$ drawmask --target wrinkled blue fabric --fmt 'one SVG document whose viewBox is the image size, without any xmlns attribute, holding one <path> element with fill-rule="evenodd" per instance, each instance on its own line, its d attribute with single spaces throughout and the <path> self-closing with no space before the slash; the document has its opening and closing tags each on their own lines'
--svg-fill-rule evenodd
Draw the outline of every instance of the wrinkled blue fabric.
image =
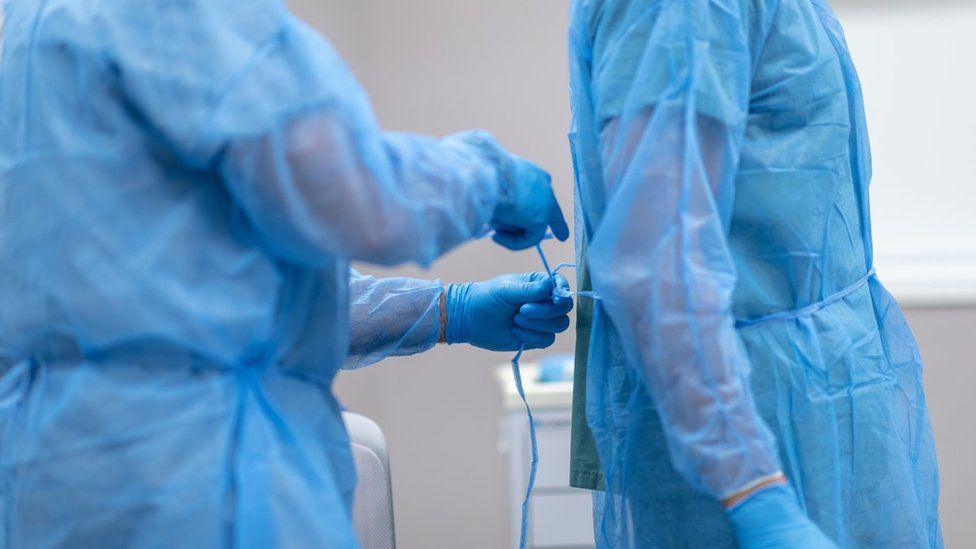
<svg viewBox="0 0 976 549">
<path fill-rule="evenodd" d="M 379 130 L 361 88 L 331 46 L 273 0 L 142 1 L 26 0 L 6 3 L 0 72 L 0 471 L 0 547 L 356 546 L 349 515 L 355 475 L 332 384 L 336 371 L 431 347 L 438 338 L 440 283 L 350 276 L 349 261 L 428 264 L 448 249 L 487 230 L 499 206 L 520 195 L 512 189 L 512 159 L 486 134 L 474 132 L 440 139 Z"/>
<path fill-rule="evenodd" d="M 606 492 L 596 496 L 596 536 L 600 547 L 732 547 L 733 533 L 718 501 L 782 470 L 790 480 L 807 514 L 840 547 L 939 547 L 942 543 L 937 511 L 938 485 L 934 446 L 921 381 L 923 364 L 902 313 L 873 271 L 869 207 L 870 156 L 859 83 L 840 26 L 826 2 L 815 0 L 692 0 L 677 2 L 626 0 L 574 0 L 571 14 L 570 47 L 574 120 L 570 137 L 577 177 L 577 242 L 589 246 L 577 260 L 587 262 L 597 294 L 588 356 L 585 417 L 596 441 Z"/>
<path fill-rule="evenodd" d="M 832 549 L 836 547 L 810 520 L 799 506 L 795 495 L 792 490 L 784 486 L 775 486 L 756 493 L 729 511 L 728 515 L 740 549 Z"/>
<path fill-rule="evenodd" d="M 444 290 L 440 280 L 427 280 L 404 278 L 377 278 L 359 273 L 356 269 L 350 269 L 349 295 L 350 333 L 349 349 L 341 368 L 345 370 L 353 370 L 376 363 L 388 357 L 417 354 L 432 348 L 440 338 L 442 332 L 440 301 Z"/>
</svg>

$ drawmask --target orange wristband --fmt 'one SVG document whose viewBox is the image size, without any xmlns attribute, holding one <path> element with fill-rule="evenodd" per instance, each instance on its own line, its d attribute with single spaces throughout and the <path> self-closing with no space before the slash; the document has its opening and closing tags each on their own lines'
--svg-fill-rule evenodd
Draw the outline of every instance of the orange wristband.
<svg viewBox="0 0 976 549">
<path fill-rule="evenodd" d="M 787 480 L 785 476 L 781 471 L 774 474 L 759 479 L 741 490 L 722 500 L 723 508 L 729 509 L 756 492 L 768 487 L 776 485 L 787 485 Z"/>
</svg>

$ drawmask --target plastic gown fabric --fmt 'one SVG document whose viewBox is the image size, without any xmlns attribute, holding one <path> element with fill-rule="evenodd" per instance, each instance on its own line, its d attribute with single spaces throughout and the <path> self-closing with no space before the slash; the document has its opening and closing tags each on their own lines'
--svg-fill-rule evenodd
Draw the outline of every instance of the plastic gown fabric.
<svg viewBox="0 0 976 549">
<path fill-rule="evenodd" d="M 922 389 L 919 352 L 901 311 L 873 271 L 868 194 L 870 159 L 860 88 L 840 25 L 825 2 L 806 0 L 697 0 L 681 1 L 575 0 L 572 7 L 570 41 L 574 121 L 570 138 L 577 175 L 577 238 L 579 258 L 599 296 L 578 361 L 585 364 L 585 417 L 598 453 L 598 470 L 575 454 L 573 478 L 590 478 L 595 492 L 595 529 L 599 547 L 730 547 L 735 545 L 719 500 L 783 470 L 811 519 L 842 547 L 936 547 L 942 544 L 937 511 L 938 482 L 933 440 Z"/>
<path fill-rule="evenodd" d="M 505 183 L 497 163 L 506 157 L 487 135 L 474 133 L 440 139 L 379 131 L 363 93 L 332 47 L 274 1 L 99 2 L 82 0 L 28 0 L 6 4 L 0 72 L 0 433 L 0 547 L 356 546 L 349 513 L 355 476 L 338 404 L 329 389 L 337 370 L 429 348 L 438 340 L 440 283 L 405 279 L 379 280 L 350 273 L 349 260 L 428 263 L 449 248 L 482 232 Z"/>
</svg>

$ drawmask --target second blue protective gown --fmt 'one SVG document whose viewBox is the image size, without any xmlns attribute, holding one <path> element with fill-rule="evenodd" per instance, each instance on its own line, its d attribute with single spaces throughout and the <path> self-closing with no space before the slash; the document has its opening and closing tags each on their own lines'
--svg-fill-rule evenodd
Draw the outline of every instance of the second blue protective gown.
<svg viewBox="0 0 976 549">
<path fill-rule="evenodd" d="M 440 283 L 350 276 L 349 260 L 426 263 L 484 229 L 504 188 L 504 154 L 482 133 L 438 139 L 379 131 L 360 88 L 330 44 L 294 18 L 278 0 L 120 0 L 23 0 L 6 3 L 0 68 L 0 547 L 356 547 L 349 508 L 355 479 L 346 433 L 330 386 L 339 368 L 361 366 L 389 355 L 421 351 L 438 341 Z"/>
<path fill-rule="evenodd" d="M 936 455 L 922 388 L 919 352 L 901 311 L 873 271 L 869 203 L 870 158 L 860 87 L 839 23 L 825 2 L 814 0 L 575 0 L 570 33 L 574 122 L 570 138 L 577 174 L 577 235 L 584 290 L 589 280 L 602 300 L 580 314 L 577 409 L 572 476 L 575 485 L 597 489 L 595 523 L 599 547 L 732 547 L 734 543 L 719 501 L 783 470 L 815 523 L 842 547 L 940 547 Z"/>
</svg>

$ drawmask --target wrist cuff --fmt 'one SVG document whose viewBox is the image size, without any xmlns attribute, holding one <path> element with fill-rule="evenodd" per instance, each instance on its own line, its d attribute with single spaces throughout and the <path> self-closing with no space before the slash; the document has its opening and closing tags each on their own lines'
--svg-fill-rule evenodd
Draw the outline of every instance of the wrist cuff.
<svg viewBox="0 0 976 549">
<path fill-rule="evenodd" d="M 444 333 L 444 338 L 447 344 L 451 344 L 464 343 L 466 339 L 465 333 L 467 296 L 469 289 L 469 284 L 452 284 L 447 287 L 445 301 L 446 317 Z"/>
</svg>

